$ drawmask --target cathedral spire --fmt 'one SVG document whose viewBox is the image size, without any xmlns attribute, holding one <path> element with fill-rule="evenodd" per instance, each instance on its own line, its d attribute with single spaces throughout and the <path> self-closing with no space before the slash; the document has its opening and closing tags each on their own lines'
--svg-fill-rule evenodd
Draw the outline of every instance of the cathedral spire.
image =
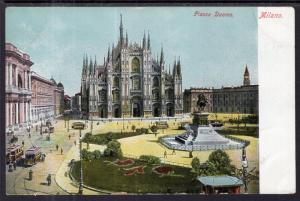
<svg viewBox="0 0 300 201">
<path fill-rule="evenodd" d="M 161 50 L 160 61 L 160 65 L 162 68 L 164 61 L 164 57 L 163 46 L 161 46 Z"/>
<path fill-rule="evenodd" d="M 93 72 L 93 64 L 91 56 L 90 59 L 89 70 L 89 74 L 90 76 Z"/>
<path fill-rule="evenodd" d="M 175 59 L 173 69 L 173 76 L 175 76 L 177 71 L 177 65 L 176 56 Z"/>
<path fill-rule="evenodd" d="M 148 37 L 147 48 L 149 51 L 151 47 L 150 42 L 150 35 L 148 30 Z"/>
<path fill-rule="evenodd" d="M 123 34 L 123 27 L 122 18 L 122 14 L 120 14 L 120 28 L 119 26 L 120 32 L 120 46 L 123 47 L 123 41 L 124 43 Z"/>
<path fill-rule="evenodd" d="M 96 54 L 95 56 L 94 67 L 93 71 L 93 75 L 97 74 L 96 73 L 97 63 L 96 58 Z"/>
<path fill-rule="evenodd" d="M 126 40 L 125 38 L 126 47 L 128 47 L 128 38 L 127 29 L 126 32 Z"/>
<path fill-rule="evenodd" d="M 108 48 L 107 58 L 107 62 L 111 61 L 110 60 L 110 44 Z"/>
<path fill-rule="evenodd" d="M 144 30 L 143 41 L 142 46 L 144 50 L 146 47 L 146 39 L 145 32 Z"/>
<path fill-rule="evenodd" d="M 179 75 L 180 77 L 181 73 L 181 70 L 180 57 L 178 58 L 177 67 L 177 75 Z"/>
<path fill-rule="evenodd" d="M 112 44 L 111 58 L 112 64 L 114 60 L 114 44 Z"/>
</svg>

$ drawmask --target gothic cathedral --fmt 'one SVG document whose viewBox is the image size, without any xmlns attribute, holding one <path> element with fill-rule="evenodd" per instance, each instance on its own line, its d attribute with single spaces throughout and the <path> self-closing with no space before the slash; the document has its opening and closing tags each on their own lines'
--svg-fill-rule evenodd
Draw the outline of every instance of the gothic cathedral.
<svg viewBox="0 0 300 201">
<path fill-rule="evenodd" d="M 104 60 L 103 65 L 97 65 L 96 59 L 88 61 L 86 54 L 83 60 L 82 78 L 81 81 L 81 110 L 89 116 L 104 118 L 139 117 L 146 117 L 150 116 L 155 117 L 170 116 L 174 116 L 178 114 L 182 114 L 183 110 L 182 77 L 180 59 L 175 60 L 172 73 L 165 70 L 165 64 L 163 48 L 161 48 L 160 58 L 153 58 L 151 53 L 150 34 L 146 39 L 145 32 L 142 44 L 132 43 L 128 43 L 128 33 L 124 39 L 123 32 L 122 15 L 119 28 L 120 34 L 118 42 L 116 46 L 112 45 L 111 51 L 109 47 L 107 56 Z"/>
</svg>

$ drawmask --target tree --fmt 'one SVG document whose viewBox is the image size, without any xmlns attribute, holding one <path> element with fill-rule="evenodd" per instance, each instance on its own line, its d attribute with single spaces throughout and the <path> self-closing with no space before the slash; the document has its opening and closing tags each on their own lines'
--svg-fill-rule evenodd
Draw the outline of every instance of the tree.
<svg viewBox="0 0 300 201">
<path fill-rule="evenodd" d="M 122 157 L 122 154 L 121 145 L 118 141 L 114 140 L 112 140 L 107 144 L 107 148 L 104 151 L 104 155 L 106 156 L 121 157 Z"/>
<path fill-rule="evenodd" d="M 200 172 L 200 161 L 198 157 L 196 157 L 192 159 L 191 165 L 194 171 L 197 172 L 198 176 Z"/>
<path fill-rule="evenodd" d="M 133 132 L 135 132 L 136 126 L 134 125 L 133 124 L 131 128 Z"/>
<path fill-rule="evenodd" d="M 158 129 L 156 125 L 154 125 L 150 127 L 151 132 L 155 134 L 157 133 Z"/>
<path fill-rule="evenodd" d="M 231 161 L 227 153 L 221 150 L 216 150 L 209 155 L 208 162 L 212 163 L 216 169 L 216 174 L 228 174 L 230 175 L 234 171 L 234 167 L 235 166 L 231 165 Z"/>
</svg>

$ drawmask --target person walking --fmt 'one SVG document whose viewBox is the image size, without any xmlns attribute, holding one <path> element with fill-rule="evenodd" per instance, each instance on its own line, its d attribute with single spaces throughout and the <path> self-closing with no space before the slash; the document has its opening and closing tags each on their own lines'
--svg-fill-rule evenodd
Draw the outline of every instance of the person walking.
<svg viewBox="0 0 300 201">
<path fill-rule="evenodd" d="M 70 133 L 68 137 L 69 137 L 69 141 L 71 137 Z"/>
<path fill-rule="evenodd" d="M 56 144 L 56 151 L 58 151 L 59 146 L 60 145 Z"/>
<path fill-rule="evenodd" d="M 14 170 L 16 170 L 16 167 L 17 165 L 15 160 L 13 163 Z"/>
<path fill-rule="evenodd" d="M 176 155 L 175 149 L 173 147 L 172 156 L 173 154 Z"/>
<path fill-rule="evenodd" d="M 24 144 L 24 139 L 22 142 L 22 146 L 24 146 L 25 142 Z"/>
<path fill-rule="evenodd" d="M 48 174 L 47 179 L 47 183 L 49 187 L 51 184 L 51 174 Z"/>
<path fill-rule="evenodd" d="M 75 139 L 74 144 L 76 147 L 76 141 Z"/>
<path fill-rule="evenodd" d="M 165 149 L 164 154 L 164 158 L 167 158 L 167 153 Z"/>
<path fill-rule="evenodd" d="M 61 147 L 61 156 L 63 153 L 63 149 Z"/>
</svg>

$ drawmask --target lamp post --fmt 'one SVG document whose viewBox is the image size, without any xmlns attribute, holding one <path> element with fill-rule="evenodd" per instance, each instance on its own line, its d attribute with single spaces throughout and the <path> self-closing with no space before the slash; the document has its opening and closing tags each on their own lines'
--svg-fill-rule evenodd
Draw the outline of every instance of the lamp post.
<svg viewBox="0 0 300 201">
<path fill-rule="evenodd" d="M 80 151 L 79 149 L 80 153 L 80 178 L 79 189 L 78 194 L 82 195 L 83 193 L 83 170 L 82 165 L 83 167 L 82 158 L 82 144 L 81 133 L 81 129 L 79 129 L 80 138 L 79 139 L 80 144 L 79 144 L 80 146 L 79 147 Z"/>
<path fill-rule="evenodd" d="M 247 182 L 247 174 L 248 162 L 246 156 L 246 152 L 245 147 L 243 147 L 242 154 L 242 173 L 243 177 L 242 175 L 244 185 L 245 187 L 245 191 L 246 193 L 248 189 Z"/>
<path fill-rule="evenodd" d="M 123 120 L 123 131 L 124 129 L 124 113 L 122 114 Z"/>
<path fill-rule="evenodd" d="M 91 135 L 93 131 L 93 116 L 91 116 Z"/>
<path fill-rule="evenodd" d="M 83 193 L 83 169 L 82 152 L 82 137 L 81 132 L 84 128 L 85 130 L 85 124 L 81 122 L 77 124 L 74 128 L 74 129 L 79 130 L 79 144 L 80 160 L 80 178 L 78 194 L 82 195 Z"/>
</svg>

